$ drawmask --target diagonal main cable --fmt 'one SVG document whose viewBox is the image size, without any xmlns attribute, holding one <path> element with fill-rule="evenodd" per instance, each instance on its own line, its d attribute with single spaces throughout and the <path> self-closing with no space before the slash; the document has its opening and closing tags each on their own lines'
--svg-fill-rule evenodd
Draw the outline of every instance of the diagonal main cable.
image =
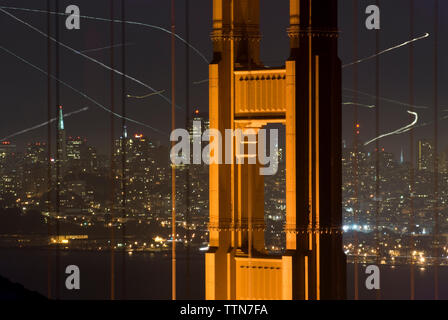
<svg viewBox="0 0 448 320">
<path fill-rule="evenodd" d="M 119 118 L 123 117 L 119 114 L 112 111 L 84 93 L 78 90 L 62 80 L 58 79 L 54 76 L 49 74 L 44 70 L 34 65 L 23 58 L 19 56 L 13 52 L 0 45 L 0 49 L 6 52 L 20 60 L 35 69 L 48 76 L 72 90 L 96 105 L 102 109 L 110 113 Z M 167 135 L 167 133 L 153 127 L 149 125 L 133 119 L 125 117 L 127 121 L 141 125 L 161 134 Z"/>
<path fill-rule="evenodd" d="M 155 29 L 166 33 L 171 34 L 171 31 L 162 27 L 150 24 L 140 22 L 130 21 L 125 21 L 113 19 L 109 19 L 97 17 L 87 16 L 81 15 L 78 17 L 85 19 L 95 20 L 99 21 L 117 23 L 122 23 L 139 26 Z M 7 6 L 0 6 L 0 8 L 4 9 L 22 11 L 39 13 L 43 13 L 55 15 L 60 15 L 65 16 L 65 13 L 49 11 L 50 10 L 41 10 L 37 9 L 23 8 Z M 186 40 L 181 37 L 177 34 L 173 35 L 179 40 L 185 44 L 191 49 L 207 64 L 209 64 L 209 62 L 205 55 L 192 45 Z"/>
<path fill-rule="evenodd" d="M 121 76 L 125 77 L 130 80 L 150 90 L 155 93 L 159 92 L 147 84 L 137 79 L 111 67 L 85 54 L 80 51 L 73 48 L 61 42 L 42 31 L 32 25 L 1 8 L 0 7 L 0 11 L 17 21 L 25 25 L 43 36 L 48 38 L 52 41 L 59 45 L 76 54 L 81 56 L 90 61 L 97 64 L 102 67 L 108 69 L 106 70 L 112 71 Z M 162 94 L 160 92 L 158 95 L 163 98 L 166 102 L 171 103 L 171 100 Z M 180 109 L 180 107 L 176 106 Z"/>
</svg>

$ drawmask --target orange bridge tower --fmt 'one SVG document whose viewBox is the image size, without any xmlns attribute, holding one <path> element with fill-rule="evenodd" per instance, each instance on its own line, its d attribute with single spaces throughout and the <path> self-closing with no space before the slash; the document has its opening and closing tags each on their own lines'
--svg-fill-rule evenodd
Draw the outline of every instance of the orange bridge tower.
<svg viewBox="0 0 448 320">
<path fill-rule="evenodd" d="M 243 149 L 236 147 L 235 139 L 231 151 L 232 164 L 210 164 L 210 248 L 206 255 L 206 299 L 346 299 L 346 262 L 342 244 L 341 169 L 341 63 L 337 54 L 338 42 L 337 0 L 290 0 L 290 26 L 287 31 L 290 39 L 290 57 L 281 68 L 265 67 L 259 57 L 260 37 L 260 0 L 213 0 L 213 30 L 211 35 L 215 55 L 209 67 L 209 102 L 210 128 L 219 130 L 224 138 L 226 129 L 237 129 L 257 135 L 260 129 L 270 123 L 281 123 L 285 126 L 286 138 L 286 252 L 282 255 L 271 255 L 266 252 L 264 244 L 264 181 L 259 172 L 261 163 L 249 164 L 247 160 L 255 155 L 250 153 L 247 140 Z"/>
</svg>

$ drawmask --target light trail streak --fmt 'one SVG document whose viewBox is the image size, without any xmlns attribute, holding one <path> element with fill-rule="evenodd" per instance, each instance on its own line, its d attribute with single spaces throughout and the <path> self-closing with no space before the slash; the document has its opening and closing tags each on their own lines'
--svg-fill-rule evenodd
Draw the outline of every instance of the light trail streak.
<svg viewBox="0 0 448 320">
<path fill-rule="evenodd" d="M 131 122 L 148 128 L 163 135 L 167 135 L 167 133 L 161 131 L 151 126 L 146 124 L 130 118 L 124 117 L 112 111 L 84 93 L 73 87 L 67 83 L 59 79 L 52 75 L 49 75 L 53 79 L 57 81 L 80 95 L 105 111 L 114 115 L 119 118 L 123 118 Z M 48 74 L 45 70 L 42 69 L 28 61 L 0 45 L 0 49 L 6 52 L 35 69 L 48 76 Z"/>
<path fill-rule="evenodd" d="M 144 99 L 151 96 L 159 94 L 165 92 L 165 90 L 163 90 L 156 92 L 147 94 L 147 95 L 140 96 L 136 96 L 128 94 L 125 96 L 128 98 L 140 99 Z"/>
<path fill-rule="evenodd" d="M 390 48 L 384 50 L 365 58 L 360 59 L 351 63 L 346 64 L 341 67 L 344 68 L 357 64 L 367 61 L 381 55 L 405 46 L 417 41 L 427 38 L 430 34 L 429 33 L 425 33 L 425 35 L 418 37 L 400 44 Z"/>
<path fill-rule="evenodd" d="M 122 23 L 123 22 L 127 24 L 140 26 L 144 27 L 158 30 L 166 33 L 171 34 L 171 31 L 162 27 L 154 25 L 139 22 L 131 21 L 113 20 L 104 18 L 80 15 L 81 18 L 106 22 Z M 24 8 L 5 6 L 0 6 L 1 9 L 6 9 L 13 10 L 48 14 L 65 16 L 68 14 L 64 13 L 57 12 L 35 9 Z M 174 34 L 176 38 L 185 44 L 203 59 L 206 64 L 210 64 L 208 60 L 203 53 L 200 52 L 200 51 L 177 34 Z"/>
<path fill-rule="evenodd" d="M 432 121 L 430 122 L 426 122 L 414 127 L 413 130 L 415 127 L 415 129 L 431 125 L 435 122 Z M 448 119 L 448 115 L 446 116 L 441 117 L 440 116 L 439 121 L 446 120 Z"/>
<path fill-rule="evenodd" d="M 429 109 L 429 107 L 427 106 L 412 106 L 408 103 L 407 103 L 392 99 L 383 97 L 379 97 L 380 100 L 405 107 L 413 107 L 416 109 Z M 356 91 L 352 89 L 347 88 L 343 88 L 343 90 L 353 92 L 351 93 L 355 93 L 355 92 L 371 98 L 376 98 L 376 96 L 371 94 L 359 91 Z"/>
<path fill-rule="evenodd" d="M 12 138 L 23 134 L 40 128 L 50 124 L 57 120 L 57 117 L 50 119 L 50 121 L 45 122 L 17 132 L 0 139 L 0 143 L 2 141 L 8 140 Z M 63 119 L 71 116 L 88 110 L 90 108 L 86 107 L 85 107 L 80 109 L 63 115 Z"/>
<path fill-rule="evenodd" d="M 193 82 L 193 84 L 197 85 L 200 84 L 205 83 L 209 81 L 209 79 L 206 79 L 202 80 Z"/>
<path fill-rule="evenodd" d="M 365 58 L 360 59 L 356 61 L 343 65 L 342 64 L 342 68 L 344 68 L 357 64 L 367 61 L 374 58 L 378 56 L 397 49 L 428 37 L 431 35 L 428 33 L 424 33 L 426 34 L 422 36 L 405 42 L 390 48 L 384 50 Z M 196 85 L 204 83 L 208 81 L 210 79 L 205 79 L 198 81 L 192 83 Z"/>
<path fill-rule="evenodd" d="M 139 80 L 135 78 L 125 74 L 120 71 L 110 67 L 99 61 L 86 55 L 79 51 L 55 39 L 44 32 L 33 26 L 25 21 L 22 20 L 10 13 L 6 11 L 0 7 L 0 11 L 4 13 L 12 18 L 17 21 L 25 25 L 45 37 L 67 49 L 72 52 L 81 56 L 92 62 L 97 64 L 100 66 L 121 76 L 123 76 L 132 81 L 150 90 L 155 93 L 156 91 L 155 89 Z M 157 94 L 167 102 L 171 104 L 171 100 L 162 94 Z M 181 110 L 181 107 L 176 106 Z"/>
<path fill-rule="evenodd" d="M 343 102 L 342 105 L 347 105 L 360 106 L 366 108 L 373 109 L 371 108 L 376 108 L 376 106 L 374 105 L 369 105 L 360 103 L 348 102 Z"/>
<path fill-rule="evenodd" d="M 364 143 L 364 146 L 366 146 L 375 141 L 392 135 L 397 135 L 405 133 L 409 131 L 414 128 L 415 125 L 417 124 L 419 117 L 417 113 L 408 110 L 407 112 L 410 114 L 414 115 L 415 117 L 414 121 L 410 124 L 404 127 L 403 127 L 391 132 L 383 134 L 375 138 Z"/>
<path fill-rule="evenodd" d="M 125 44 L 118 44 L 111 46 L 107 46 L 93 49 L 89 49 L 80 51 L 80 52 L 85 53 L 92 52 L 96 52 L 108 49 L 120 47 L 125 46 L 130 46 L 135 44 L 133 43 L 127 43 Z"/>
</svg>

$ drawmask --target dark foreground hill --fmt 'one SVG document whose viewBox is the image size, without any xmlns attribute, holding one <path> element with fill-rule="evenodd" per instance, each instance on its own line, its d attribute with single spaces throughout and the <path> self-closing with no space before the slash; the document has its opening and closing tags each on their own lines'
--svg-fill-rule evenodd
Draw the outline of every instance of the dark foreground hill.
<svg viewBox="0 0 448 320">
<path fill-rule="evenodd" d="M 21 285 L 16 283 L 13 283 L 5 278 L 0 276 L 0 300 L 45 300 L 45 297 L 36 292 L 30 291 L 26 289 Z"/>
</svg>

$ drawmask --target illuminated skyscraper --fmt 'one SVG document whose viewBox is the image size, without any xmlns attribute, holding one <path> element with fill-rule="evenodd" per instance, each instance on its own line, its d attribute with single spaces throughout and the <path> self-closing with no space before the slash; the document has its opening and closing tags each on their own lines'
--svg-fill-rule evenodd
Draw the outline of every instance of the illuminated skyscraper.
<svg viewBox="0 0 448 320">
<path fill-rule="evenodd" d="M 80 160 L 82 155 L 83 149 L 84 148 L 87 141 L 87 140 L 83 138 L 78 136 L 79 137 L 69 137 L 66 143 L 66 147 L 67 159 L 72 160 Z"/>
<path fill-rule="evenodd" d="M 419 140 L 418 142 L 417 153 L 417 162 L 418 170 L 423 171 L 432 170 L 433 166 L 433 149 L 432 145 L 429 141 L 425 140 Z"/>
<path fill-rule="evenodd" d="M 64 164 L 67 159 L 67 148 L 66 133 L 64 125 L 63 112 L 63 107 L 59 105 L 58 109 L 58 113 L 57 138 L 58 136 L 57 143 L 57 147 L 58 159 Z"/>
<path fill-rule="evenodd" d="M 0 144 L 0 201 L 6 200 L 4 198 L 9 198 L 8 195 L 16 197 L 21 186 L 21 180 L 19 174 L 19 169 L 17 161 L 17 155 L 16 146 L 9 141 L 2 141 Z"/>
<path fill-rule="evenodd" d="M 47 172 L 47 146 L 45 142 L 33 142 L 28 144 L 25 151 L 23 167 L 23 186 L 27 192 L 26 192 L 28 196 L 33 196 L 37 193 L 40 193 L 44 191 L 46 186 Z"/>
<path fill-rule="evenodd" d="M 190 199 L 189 204 L 189 216 L 192 222 L 201 223 L 208 213 L 208 191 L 209 187 L 208 178 L 208 166 L 204 164 L 204 160 L 199 162 L 196 158 L 197 163 L 184 167 L 188 169 L 190 189 L 189 194 Z M 201 112 L 196 108 L 190 118 L 190 122 L 188 129 L 190 135 L 191 143 L 194 141 L 201 141 L 204 132 L 209 129 L 210 125 L 209 120 L 209 116 L 207 112 Z M 190 163 L 193 163 L 193 153 L 190 157 Z M 182 183 L 184 176 L 182 173 L 182 178 L 179 179 Z M 202 148 L 207 142 L 202 142 Z M 196 121 L 196 127 L 193 125 Z M 204 136 L 205 140 L 209 138 Z M 197 124 L 200 123 L 200 128 Z"/>
<path fill-rule="evenodd" d="M 193 112 L 188 129 L 191 138 L 196 137 L 202 136 L 203 132 L 208 129 L 210 125 L 208 113 L 202 112 L 201 112 L 197 109 Z M 201 130 L 199 131 L 195 130 L 194 126 L 193 128 L 193 122 L 198 120 L 201 124 Z"/>
<path fill-rule="evenodd" d="M 191 117 L 191 119 L 187 129 L 189 133 L 190 137 L 190 143 L 194 144 L 194 141 L 199 142 L 202 144 L 207 142 L 201 142 L 204 132 L 210 128 L 210 123 L 208 113 L 201 112 L 197 109 L 195 109 Z M 200 159 L 196 159 L 197 163 L 194 162 L 193 155 L 191 155 L 190 163 L 199 164 Z M 203 137 L 206 139 L 203 141 L 206 141 L 207 137 Z"/>
</svg>

